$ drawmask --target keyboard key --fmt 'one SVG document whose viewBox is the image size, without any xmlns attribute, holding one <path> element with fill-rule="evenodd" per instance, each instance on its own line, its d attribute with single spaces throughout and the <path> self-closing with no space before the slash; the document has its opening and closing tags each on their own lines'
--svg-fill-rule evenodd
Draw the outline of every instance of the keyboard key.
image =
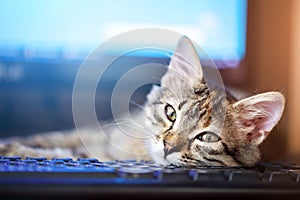
<svg viewBox="0 0 300 200">
<path fill-rule="evenodd" d="M 59 161 L 68 162 L 72 161 L 72 158 L 53 158 L 52 161 Z"/>
<path fill-rule="evenodd" d="M 188 173 L 188 176 L 192 179 L 190 180 L 196 181 L 198 178 L 198 171 L 194 169 L 192 171 L 191 169 Z"/>
<path fill-rule="evenodd" d="M 26 157 L 25 160 L 35 160 L 39 162 L 41 162 L 47 160 L 47 158 L 45 157 Z"/>
<path fill-rule="evenodd" d="M 8 160 L 13 161 L 19 160 L 22 158 L 19 156 L 3 156 L 2 159 L 10 159 Z"/>
<path fill-rule="evenodd" d="M 77 161 L 83 161 L 93 163 L 99 163 L 100 161 L 98 159 L 94 158 L 78 158 Z"/>
</svg>

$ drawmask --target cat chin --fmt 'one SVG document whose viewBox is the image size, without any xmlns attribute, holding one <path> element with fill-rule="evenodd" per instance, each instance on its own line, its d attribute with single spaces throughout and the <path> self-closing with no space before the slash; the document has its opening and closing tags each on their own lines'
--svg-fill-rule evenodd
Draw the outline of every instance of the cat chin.
<svg viewBox="0 0 300 200">
<path fill-rule="evenodd" d="M 166 166 L 172 164 L 170 163 L 165 159 L 164 158 L 163 152 L 157 152 L 152 154 L 151 155 L 151 156 L 154 162 L 161 165 Z"/>
<path fill-rule="evenodd" d="M 182 164 L 180 161 L 181 156 L 181 152 L 175 152 L 171 154 L 169 154 L 166 158 L 166 159 L 170 165 L 171 164 L 177 166 L 181 166 Z"/>
<path fill-rule="evenodd" d="M 169 155 L 165 158 L 164 159 L 164 155 L 163 151 L 159 151 L 161 152 L 156 152 L 152 154 L 152 158 L 155 162 L 164 166 L 170 165 L 171 164 L 176 166 L 180 166 L 183 164 L 180 161 L 181 154 L 180 152 L 176 152 Z"/>
</svg>

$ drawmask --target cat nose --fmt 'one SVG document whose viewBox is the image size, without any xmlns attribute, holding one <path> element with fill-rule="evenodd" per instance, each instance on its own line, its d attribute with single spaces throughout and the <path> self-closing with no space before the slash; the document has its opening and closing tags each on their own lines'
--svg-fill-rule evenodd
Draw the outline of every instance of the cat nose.
<svg viewBox="0 0 300 200">
<path fill-rule="evenodd" d="M 177 151 L 177 147 L 176 149 L 175 146 L 169 143 L 164 139 L 163 141 L 164 149 L 164 158 L 168 157 L 166 156 L 172 153 Z"/>
</svg>

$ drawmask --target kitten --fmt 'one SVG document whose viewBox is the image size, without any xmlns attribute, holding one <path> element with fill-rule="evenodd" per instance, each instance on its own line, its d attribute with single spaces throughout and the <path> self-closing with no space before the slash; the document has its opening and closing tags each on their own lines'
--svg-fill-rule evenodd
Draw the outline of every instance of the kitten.
<svg viewBox="0 0 300 200">
<path fill-rule="evenodd" d="M 62 133 L 60 132 L 33 135 L 25 138 L 11 138 L 0 141 L 0 155 L 13 155 L 43 157 L 96 157 L 101 160 L 124 159 L 151 159 L 163 165 L 173 164 L 179 166 L 253 166 L 260 158 L 259 145 L 266 139 L 270 132 L 280 119 L 284 109 L 285 100 L 283 94 L 276 92 L 269 92 L 256 95 L 240 100 L 235 99 L 230 93 L 223 91 L 222 87 L 209 84 L 202 67 L 197 53 L 191 41 L 186 37 L 182 37 L 179 41 L 177 48 L 171 59 L 168 70 L 161 80 L 161 86 L 154 86 L 147 97 L 147 101 L 143 110 L 133 114 L 134 122 L 125 129 L 117 125 L 107 124 L 100 128 L 94 128 L 89 127 Z M 144 123 L 144 127 L 138 125 Z"/>
</svg>

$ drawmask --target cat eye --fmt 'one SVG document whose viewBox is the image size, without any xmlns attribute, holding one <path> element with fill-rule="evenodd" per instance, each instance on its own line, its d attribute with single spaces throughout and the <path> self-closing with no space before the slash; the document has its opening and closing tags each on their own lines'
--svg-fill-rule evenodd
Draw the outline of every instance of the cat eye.
<svg viewBox="0 0 300 200">
<path fill-rule="evenodd" d="M 170 120 L 171 122 L 175 122 L 176 118 L 176 112 L 174 108 L 170 105 L 168 105 L 170 104 L 166 105 L 165 109 L 165 113 L 169 121 Z"/>
<path fill-rule="evenodd" d="M 220 137 L 214 133 L 212 132 L 206 131 L 204 132 L 203 132 L 196 136 L 196 140 L 197 139 L 204 142 L 216 142 L 220 140 Z"/>
</svg>

